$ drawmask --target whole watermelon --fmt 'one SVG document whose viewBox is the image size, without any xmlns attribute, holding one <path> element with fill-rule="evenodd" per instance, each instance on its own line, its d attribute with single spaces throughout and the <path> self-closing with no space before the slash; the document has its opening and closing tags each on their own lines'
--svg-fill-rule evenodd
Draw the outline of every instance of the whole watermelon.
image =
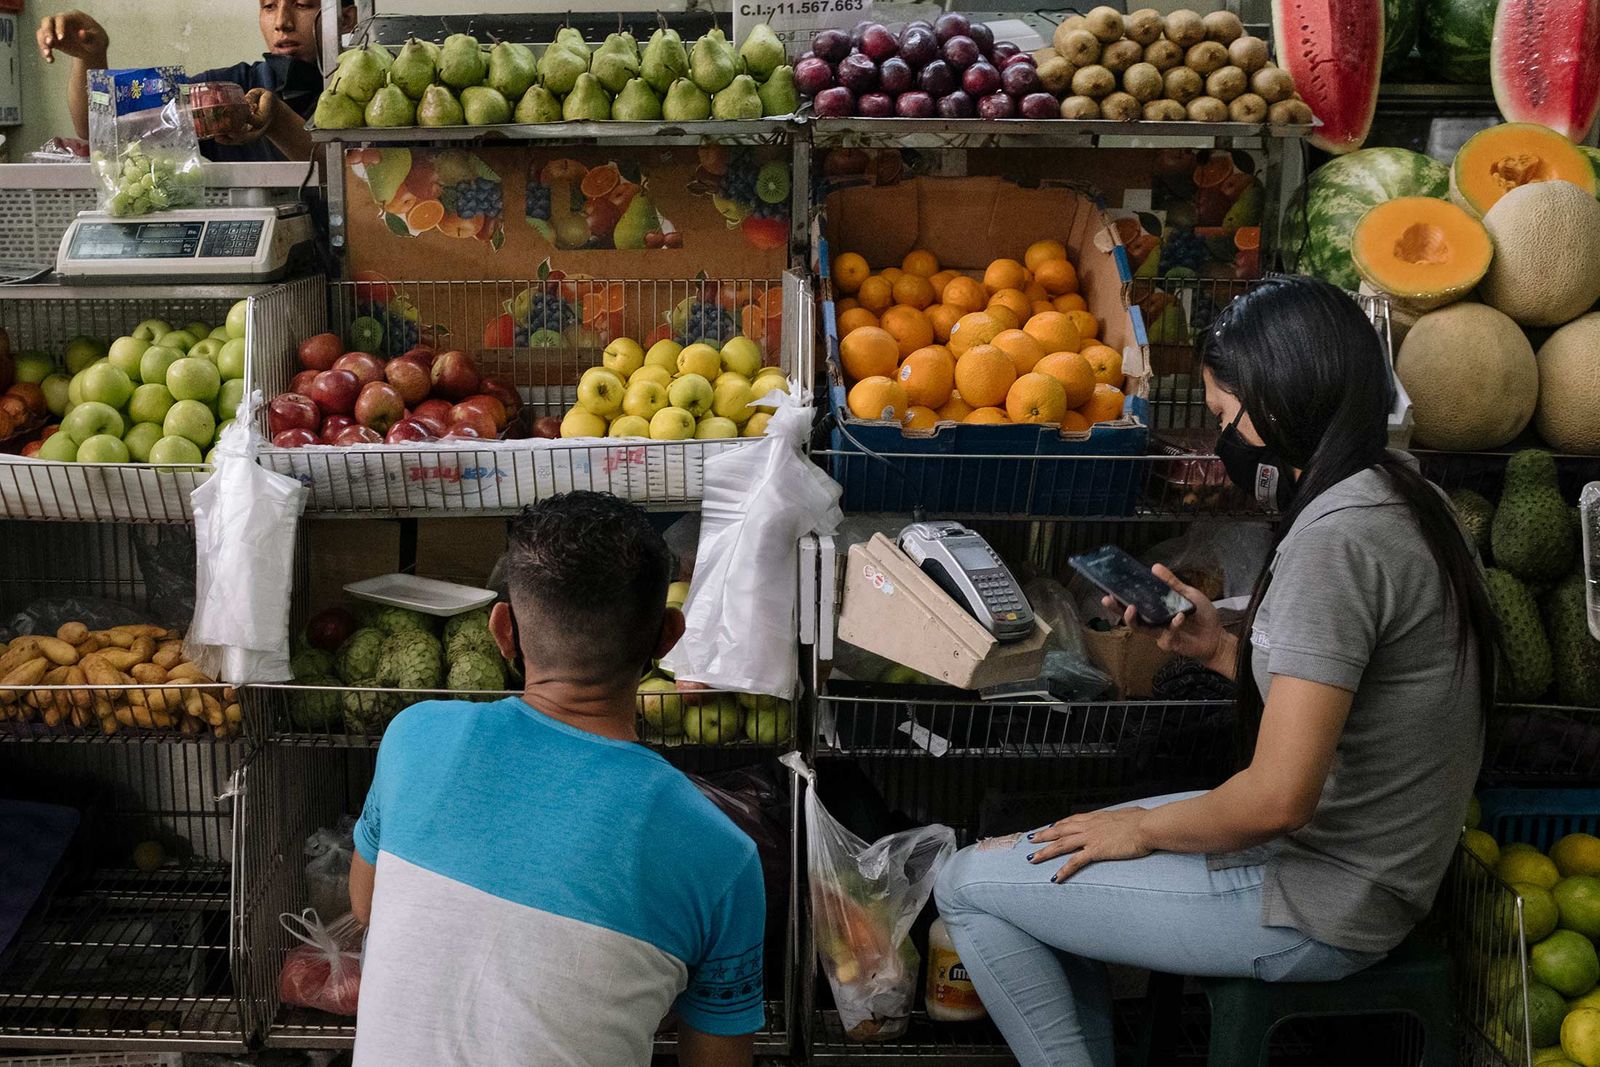
<svg viewBox="0 0 1600 1067">
<path fill-rule="evenodd" d="M 1282 249 L 1291 268 L 1323 279 L 1354 292 L 1360 281 L 1350 254 L 1350 241 L 1358 221 L 1370 208 L 1400 196 L 1425 196 L 1442 198 L 1448 195 L 1449 168 L 1425 155 L 1400 148 L 1381 147 L 1364 149 L 1336 157 L 1313 173 L 1304 187 L 1295 194 L 1284 220 Z"/>
<path fill-rule="evenodd" d="M 1402 64 L 1414 49 L 1418 38 L 1421 15 L 1420 0 L 1385 0 L 1384 6 L 1385 22 L 1385 43 L 1383 57 L 1383 73 L 1388 73 Z"/>
<path fill-rule="evenodd" d="M 1490 83 L 1490 52 L 1498 0 L 1423 0 L 1421 27 L 1421 54 L 1428 69 L 1436 76 L 1448 82 L 1486 85 Z"/>
</svg>

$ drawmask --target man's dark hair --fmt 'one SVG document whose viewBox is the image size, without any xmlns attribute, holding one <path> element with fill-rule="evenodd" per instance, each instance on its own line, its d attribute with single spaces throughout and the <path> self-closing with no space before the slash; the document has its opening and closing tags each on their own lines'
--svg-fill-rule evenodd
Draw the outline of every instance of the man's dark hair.
<svg viewBox="0 0 1600 1067">
<path fill-rule="evenodd" d="M 525 509 L 510 525 L 506 562 L 511 600 L 529 670 L 558 667 L 579 679 L 596 681 L 628 675 L 631 683 L 653 655 L 658 640 L 674 563 L 669 548 L 640 508 L 607 494 L 579 491 L 558 495 Z"/>
</svg>

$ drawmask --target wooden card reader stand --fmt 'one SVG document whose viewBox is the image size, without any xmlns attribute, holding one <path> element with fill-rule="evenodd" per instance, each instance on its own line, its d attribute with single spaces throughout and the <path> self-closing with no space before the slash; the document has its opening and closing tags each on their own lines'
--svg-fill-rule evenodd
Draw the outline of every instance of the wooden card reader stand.
<svg viewBox="0 0 1600 1067">
<path fill-rule="evenodd" d="M 1002 644 L 930 578 L 883 533 L 849 548 L 843 603 L 837 629 L 838 638 L 962 689 L 981 689 L 1000 684 L 1032 680 L 1040 673 L 1051 628 L 1040 619 L 1030 637 Z"/>
</svg>

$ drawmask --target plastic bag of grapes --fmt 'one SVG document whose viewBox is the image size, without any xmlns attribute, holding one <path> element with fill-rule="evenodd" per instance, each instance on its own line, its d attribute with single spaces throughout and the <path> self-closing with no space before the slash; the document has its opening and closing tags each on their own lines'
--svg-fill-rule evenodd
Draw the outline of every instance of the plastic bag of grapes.
<svg viewBox="0 0 1600 1067">
<path fill-rule="evenodd" d="M 90 157 L 100 184 L 99 209 L 117 217 L 144 215 L 154 211 L 198 205 L 202 198 L 201 156 L 191 114 L 183 93 L 185 77 L 180 68 L 159 67 L 124 70 L 96 70 L 89 73 Z"/>
</svg>

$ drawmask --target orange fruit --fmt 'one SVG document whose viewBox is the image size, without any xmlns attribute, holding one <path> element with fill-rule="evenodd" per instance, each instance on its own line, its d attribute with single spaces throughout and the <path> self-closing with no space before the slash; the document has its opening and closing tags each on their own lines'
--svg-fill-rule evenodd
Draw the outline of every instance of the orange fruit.
<svg viewBox="0 0 1600 1067">
<path fill-rule="evenodd" d="M 1065 313 L 1077 329 L 1082 341 L 1087 341 L 1098 337 L 1099 331 L 1099 323 L 1094 315 L 1085 310 L 1081 311 L 1074 310 Z"/>
<path fill-rule="evenodd" d="M 1061 428 L 1066 431 L 1079 432 L 1090 430 L 1092 423 L 1077 411 L 1067 411 L 1061 422 Z"/>
<path fill-rule="evenodd" d="M 931 282 L 923 276 L 907 273 L 893 283 L 892 291 L 895 302 L 920 309 L 925 308 L 934 303 L 936 297 Z"/>
<path fill-rule="evenodd" d="M 891 376 L 895 374 L 900 358 L 898 345 L 893 335 L 879 327 L 865 326 L 849 332 L 840 342 L 840 356 L 847 378 L 858 381 L 875 376 Z"/>
<path fill-rule="evenodd" d="M 1096 382 L 1103 384 L 1120 387 L 1123 380 L 1122 366 L 1123 358 L 1119 351 L 1103 344 L 1085 344 L 1081 354 L 1092 369 Z"/>
<path fill-rule="evenodd" d="M 1019 289 L 1002 289 L 991 296 L 988 304 L 989 308 L 999 305 L 1007 308 L 1013 312 L 1021 323 L 1025 321 L 1032 315 L 1032 300 Z"/>
<path fill-rule="evenodd" d="M 961 317 L 963 313 L 958 309 L 946 304 L 935 304 L 924 311 L 933 329 L 935 340 L 941 344 L 948 343 L 951 337 L 951 331 Z"/>
<path fill-rule="evenodd" d="M 1037 281 L 1030 281 L 1022 291 L 1031 303 L 1035 303 L 1049 300 L 1049 295 Z"/>
<path fill-rule="evenodd" d="M 846 294 L 854 294 L 870 274 L 870 267 L 861 255 L 851 252 L 847 252 L 835 257 L 831 266 L 831 280 L 835 289 Z"/>
<path fill-rule="evenodd" d="M 897 281 L 907 273 L 899 267 L 890 267 L 880 271 L 880 276 L 884 278 L 892 284 Z"/>
<path fill-rule="evenodd" d="M 856 293 L 860 306 L 875 313 L 881 313 L 893 304 L 892 283 L 881 276 L 872 276 L 863 281 Z"/>
<path fill-rule="evenodd" d="M 839 333 L 843 336 L 847 336 L 856 329 L 867 326 L 875 327 L 879 325 L 879 318 L 871 312 L 858 306 L 847 310 L 838 315 L 837 320 Z"/>
<path fill-rule="evenodd" d="M 1024 265 L 1013 259 L 1001 258 L 991 262 L 985 272 L 983 282 L 986 289 L 992 294 L 1004 289 L 1022 289 L 1027 283 L 1027 272 Z"/>
<path fill-rule="evenodd" d="M 893 336 L 898 345 L 901 358 L 933 342 L 933 330 L 931 322 L 918 308 L 897 304 L 881 314 L 880 327 Z"/>
<path fill-rule="evenodd" d="M 967 424 L 1010 424 L 1010 418 L 1003 409 L 992 406 L 986 406 L 972 411 L 963 421 Z"/>
<path fill-rule="evenodd" d="M 1069 409 L 1079 408 L 1090 401 L 1094 393 L 1096 382 L 1091 365 L 1080 354 L 1069 352 L 1057 352 L 1044 357 L 1034 366 L 1034 371 L 1054 378 L 1063 386 L 1065 394 L 1065 406 Z"/>
<path fill-rule="evenodd" d="M 915 249 L 904 257 L 901 267 L 907 274 L 930 278 L 939 272 L 939 264 L 933 253 L 924 249 Z"/>
<path fill-rule="evenodd" d="M 1007 393 L 1017 376 L 1014 364 L 1005 352 L 989 344 L 982 344 L 971 348 L 957 360 L 954 375 L 955 385 L 966 402 L 976 407 L 998 406 L 1004 403 Z"/>
<path fill-rule="evenodd" d="M 951 398 L 955 361 L 948 349 L 942 346 L 933 345 L 919 349 L 907 356 L 899 368 L 897 378 L 905 390 L 911 404 L 932 408 L 939 408 Z"/>
<path fill-rule="evenodd" d="M 1034 366 L 1046 353 L 1037 340 L 1020 330 L 1012 329 L 1001 332 L 990 343 L 1004 351 L 1011 359 L 1019 376 L 1034 370 Z"/>
<path fill-rule="evenodd" d="M 1002 303 L 994 303 L 985 308 L 985 313 L 990 315 L 1005 329 L 1012 329 L 1020 327 L 1025 320 L 1022 316 L 1017 315 L 1013 309 Z"/>
<path fill-rule="evenodd" d="M 1049 375 L 1037 373 L 1027 373 L 1019 377 L 1008 391 L 1006 399 L 1006 412 L 1013 423 L 1059 425 L 1067 410 L 1065 390 L 1059 381 Z"/>
<path fill-rule="evenodd" d="M 1056 298 L 1051 302 L 1055 311 L 1064 312 L 1087 310 L 1086 301 L 1080 293 L 1070 293 Z"/>
<path fill-rule="evenodd" d="M 1068 315 L 1057 312 L 1048 312 L 1030 317 L 1022 328 L 1041 343 L 1047 353 L 1062 351 L 1078 352 L 1081 346 L 1081 337 Z"/>
<path fill-rule="evenodd" d="M 1035 269 L 1035 279 L 1044 291 L 1054 297 L 1078 292 L 1079 284 L 1076 269 L 1064 258 L 1043 262 Z"/>
<path fill-rule="evenodd" d="M 1097 384 L 1092 397 L 1089 402 L 1077 409 L 1090 423 L 1097 423 L 1116 420 L 1122 417 L 1124 395 L 1120 389 L 1109 385 Z"/>
<path fill-rule="evenodd" d="M 952 329 L 949 344 L 951 352 L 958 358 L 974 346 L 988 343 L 1006 328 L 993 316 L 985 312 L 973 312 L 962 316 Z"/>
<path fill-rule="evenodd" d="M 1026 268 L 1037 273 L 1041 264 L 1049 261 L 1066 260 L 1068 256 L 1067 250 L 1061 242 L 1050 239 L 1035 241 L 1025 252 L 1024 261 Z"/>
<path fill-rule="evenodd" d="M 1057 310 L 1050 301 L 1035 301 L 1032 306 L 1032 311 L 1029 317 L 1038 314 L 1049 311 Z"/>
<path fill-rule="evenodd" d="M 979 312 L 989 303 L 989 293 L 980 282 L 965 276 L 957 276 L 948 282 L 940 296 L 942 302 L 958 309 L 963 313 Z"/>
<path fill-rule="evenodd" d="M 933 287 L 936 297 L 942 300 L 944 291 L 949 282 L 960 276 L 957 272 L 949 270 L 943 270 L 936 273 L 929 278 L 930 283 Z"/>
<path fill-rule="evenodd" d="M 853 297 L 847 297 L 835 301 L 835 310 L 836 314 L 841 314 L 847 311 L 860 306 L 858 300 Z"/>
<path fill-rule="evenodd" d="M 949 400 L 937 410 L 940 421 L 947 421 L 962 422 L 975 410 L 961 398 L 958 392 L 952 392 Z"/>
<path fill-rule="evenodd" d="M 936 412 L 928 407 L 917 405 L 912 405 L 906 409 L 901 421 L 903 429 L 910 430 L 932 430 L 939 419 Z"/>
<path fill-rule="evenodd" d="M 904 390 L 898 383 L 885 376 L 874 375 L 863 379 L 850 389 L 846 402 L 855 418 L 871 421 L 884 420 L 899 422 L 908 406 Z"/>
</svg>

